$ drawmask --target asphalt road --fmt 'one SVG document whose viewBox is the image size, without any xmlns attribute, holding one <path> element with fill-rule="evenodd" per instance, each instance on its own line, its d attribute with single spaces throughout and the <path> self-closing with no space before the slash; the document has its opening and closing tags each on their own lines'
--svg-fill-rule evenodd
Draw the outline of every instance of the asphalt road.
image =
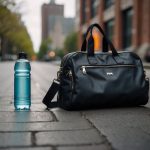
<svg viewBox="0 0 150 150">
<path fill-rule="evenodd" d="M 145 107 L 123 108 L 102 109 L 98 110 L 81 111 L 77 111 L 69 112 L 58 108 L 49 110 L 45 110 L 45 106 L 41 102 L 53 79 L 56 75 L 59 66 L 48 63 L 44 63 L 34 62 L 31 63 L 32 71 L 32 106 L 30 112 L 15 112 L 13 105 L 13 72 L 14 62 L 5 62 L 0 64 L 0 149 L 23 150 L 43 150 L 84 150 L 82 149 L 91 150 L 109 150 L 113 149 L 120 150 L 150 150 L 150 102 Z M 148 69 L 147 74 L 150 78 L 150 72 Z"/>
</svg>

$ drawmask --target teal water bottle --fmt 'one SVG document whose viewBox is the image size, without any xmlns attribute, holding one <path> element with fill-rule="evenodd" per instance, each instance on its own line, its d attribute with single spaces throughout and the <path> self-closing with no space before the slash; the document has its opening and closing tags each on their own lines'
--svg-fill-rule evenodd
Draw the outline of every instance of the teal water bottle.
<svg viewBox="0 0 150 150">
<path fill-rule="evenodd" d="M 19 52 L 18 59 L 15 64 L 14 71 L 14 105 L 16 110 L 29 110 L 31 105 L 31 85 L 30 74 L 31 68 L 30 63 L 27 59 L 27 54 L 23 52 L 21 52 L 20 54 Z"/>
</svg>

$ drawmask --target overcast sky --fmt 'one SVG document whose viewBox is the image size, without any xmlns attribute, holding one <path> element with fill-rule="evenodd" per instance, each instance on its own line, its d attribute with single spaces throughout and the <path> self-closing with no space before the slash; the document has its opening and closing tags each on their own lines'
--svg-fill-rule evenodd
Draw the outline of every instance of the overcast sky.
<svg viewBox="0 0 150 150">
<path fill-rule="evenodd" d="M 33 42 L 34 47 L 35 51 L 38 51 L 41 41 L 41 6 L 43 3 L 47 3 L 51 0 L 16 0 L 19 6 L 18 11 L 21 12 L 22 16 L 22 19 L 26 26 Z M 57 4 L 64 4 L 64 13 L 65 17 L 74 17 L 75 15 L 75 0 L 55 0 Z"/>
</svg>

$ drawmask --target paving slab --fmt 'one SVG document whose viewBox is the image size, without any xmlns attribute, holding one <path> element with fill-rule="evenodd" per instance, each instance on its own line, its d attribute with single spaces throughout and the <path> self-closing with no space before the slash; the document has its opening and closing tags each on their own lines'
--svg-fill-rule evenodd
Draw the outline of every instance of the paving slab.
<svg viewBox="0 0 150 150">
<path fill-rule="evenodd" d="M 29 133 L 0 133 L 0 148 L 3 147 L 8 147 L 12 146 L 10 147 L 17 146 L 31 146 L 32 142 L 31 144 L 31 134 Z"/>
<path fill-rule="evenodd" d="M 5 148 L 0 149 L 1 150 L 53 150 L 53 148 L 49 147 L 36 147 L 28 148 L 30 147 L 24 148 L 18 148 L 14 147 L 16 148 L 7 148 L 3 149 Z"/>
<path fill-rule="evenodd" d="M 12 98 L 7 98 L 9 99 L 5 98 L 7 99 L 2 98 L 0 101 L 0 106 L 3 105 L 7 105 L 5 106 L 12 104 L 13 104 L 13 102 Z M 3 99 L 3 100 L 2 101 L 2 99 Z"/>
<path fill-rule="evenodd" d="M 36 134 L 37 144 L 38 145 L 57 145 L 55 146 L 62 145 L 73 145 L 90 144 L 99 144 L 105 141 L 105 139 L 99 135 L 99 134 L 95 129 L 91 129 L 89 130 L 72 131 L 68 131 L 50 132 L 41 132 Z"/>
<path fill-rule="evenodd" d="M 46 108 L 46 106 L 40 103 L 41 104 L 31 104 L 31 108 L 30 111 L 33 112 L 38 112 L 36 111 L 40 112 L 43 111 L 47 111 Z M 4 105 L 4 104 L 0 106 L 0 113 L 1 111 L 5 111 L 12 112 L 13 111 L 14 112 L 15 111 L 14 106 L 13 104 Z"/>
<path fill-rule="evenodd" d="M 1 105 L 5 105 L 14 104 L 14 99 L 11 97 L 6 98 L 8 97 L 3 97 L 1 98 L 0 99 L 0 103 Z M 40 99 L 40 97 L 32 99 L 31 100 L 31 104 L 42 104 L 42 100 L 44 96 L 42 97 Z M 43 103 L 43 105 L 44 105 L 44 104 Z"/>
<path fill-rule="evenodd" d="M 114 149 L 125 150 L 150 150 L 150 135 L 141 131 L 140 129 L 136 128 L 130 128 L 128 127 L 124 128 L 120 127 L 120 128 L 117 127 L 116 129 L 112 128 L 107 128 L 101 129 L 101 132 L 105 134 L 110 142 L 114 148 Z"/>
<path fill-rule="evenodd" d="M 141 107 L 138 107 L 134 108 L 130 108 L 102 109 L 100 112 L 99 110 L 93 111 L 88 111 L 84 112 L 84 113 L 89 121 L 93 123 L 96 128 L 101 131 L 102 134 L 106 136 L 107 139 L 112 145 L 115 149 L 124 150 L 132 150 L 136 149 L 149 150 L 150 148 L 150 110 L 147 108 Z"/>
<path fill-rule="evenodd" d="M 13 132 L 11 131 L 15 132 L 16 130 L 16 132 L 21 131 L 19 132 L 28 131 L 58 131 L 58 132 L 63 130 L 67 131 L 74 130 L 84 130 L 91 129 L 92 127 L 88 122 L 83 120 L 84 121 L 76 122 L 43 122 L 27 123 L 0 123 L 0 132 Z"/>
<path fill-rule="evenodd" d="M 52 111 L 55 115 L 57 117 L 58 121 L 63 122 L 71 122 L 69 121 L 74 122 L 78 122 L 84 120 L 85 120 L 83 116 L 82 117 L 81 112 L 77 111 L 68 111 L 58 108 L 54 109 L 49 110 Z"/>
<path fill-rule="evenodd" d="M 38 112 L 18 111 L 19 112 L 15 111 L 17 112 L 0 112 L 1 116 L 0 114 L 0 122 L 19 122 L 17 123 L 22 122 L 36 122 L 49 121 L 53 121 L 54 118 L 53 117 L 51 113 L 49 112 Z"/>
<path fill-rule="evenodd" d="M 62 147 L 58 147 L 57 150 L 112 150 L 112 148 L 108 145 L 100 144 L 102 145 L 95 145 L 81 146 L 74 146 Z"/>
<path fill-rule="evenodd" d="M 150 126 L 150 110 L 149 108 L 141 107 L 136 107 L 134 108 L 125 108 L 103 109 L 100 111 L 98 110 L 94 111 L 88 111 L 84 112 L 84 113 L 88 119 L 95 123 L 97 126 L 97 124 L 101 126 L 99 127 L 109 127 L 111 123 L 112 126 L 110 127 L 117 126 L 132 127 L 145 128 L 145 126 Z"/>
</svg>

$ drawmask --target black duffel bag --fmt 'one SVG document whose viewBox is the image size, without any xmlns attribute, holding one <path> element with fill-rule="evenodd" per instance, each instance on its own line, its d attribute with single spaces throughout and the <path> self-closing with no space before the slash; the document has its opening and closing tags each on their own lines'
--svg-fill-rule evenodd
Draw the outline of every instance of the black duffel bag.
<svg viewBox="0 0 150 150">
<path fill-rule="evenodd" d="M 134 53 L 129 51 L 117 52 L 113 45 L 110 41 L 105 35 L 101 27 L 97 24 L 92 24 L 88 29 L 86 35 L 87 36 L 89 31 L 90 35 L 88 41 L 84 40 L 82 47 L 80 52 L 75 52 L 65 55 L 61 63 L 60 69 L 58 72 L 58 78 L 54 79 L 53 83 L 50 88 L 43 100 L 43 103 L 49 108 L 56 107 L 60 107 L 67 110 L 87 109 L 92 108 L 110 107 L 127 106 L 133 106 L 144 105 L 148 102 L 149 82 L 148 78 L 146 78 L 141 59 Z M 92 31 L 94 27 L 97 27 L 103 36 L 103 52 L 98 53 L 94 53 L 94 40 L 92 36 Z M 57 102 L 52 102 L 52 100 L 57 91 L 58 91 Z M 108 45 L 112 53 L 108 52 Z M 86 51 L 87 46 L 87 53 Z"/>
</svg>

